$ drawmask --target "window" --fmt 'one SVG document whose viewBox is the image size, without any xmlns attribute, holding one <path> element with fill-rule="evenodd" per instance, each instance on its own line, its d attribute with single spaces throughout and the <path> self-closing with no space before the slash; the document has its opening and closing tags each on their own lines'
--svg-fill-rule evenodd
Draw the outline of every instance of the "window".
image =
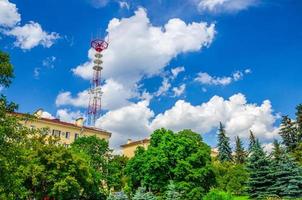
<svg viewBox="0 0 302 200">
<path fill-rule="evenodd" d="M 75 141 L 79 136 L 79 134 L 77 133 L 75 133 Z"/>
<path fill-rule="evenodd" d="M 52 131 L 52 135 L 58 137 L 60 137 L 61 131 L 59 130 L 55 130 L 55 129 Z"/>
<path fill-rule="evenodd" d="M 68 139 L 70 138 L 70 132 L 66 132 L 65 134 L 65 138 Z"/>
</svg>

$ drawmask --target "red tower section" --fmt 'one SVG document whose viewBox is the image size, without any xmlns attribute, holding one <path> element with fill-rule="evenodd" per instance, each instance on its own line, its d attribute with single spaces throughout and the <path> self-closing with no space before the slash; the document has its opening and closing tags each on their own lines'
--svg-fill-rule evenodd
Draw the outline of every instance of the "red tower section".
<svg viewBox="0 0 302 200">
<path fill-rule="evenodd" d="M 88 116 L 88 124 L 92 126 L 94 126 L 96 121 L 100 116 L 101 112 L 101 98 L 102 94 L 101 81 L 101 72 L 103 68 L 102 67 L 102 51 L 108 48 L 108 44 L 105 40 L 96 39 L 91 42 L 91 46 L 95 51 L 93 63 L 94 63 L 93 70 L 93 77 L 91 81 L 91 86 L 89 91 L 89 95 Z"/>
</svg>

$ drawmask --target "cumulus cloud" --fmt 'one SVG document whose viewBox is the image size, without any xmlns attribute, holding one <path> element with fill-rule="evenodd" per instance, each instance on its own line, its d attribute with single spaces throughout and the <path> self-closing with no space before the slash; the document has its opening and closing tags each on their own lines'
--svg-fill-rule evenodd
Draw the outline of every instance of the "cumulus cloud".
<svg viewBox="0 0 302 200">
<path fill-rule="evenodd" d="M 147 137 L 151 130 L 149 126 L 149 120 L 154 116 L 154 112 L 148 108 L 149 104 L 150 103 L 146 100 L 137 103 L 133 103 L 129 105 L 116 110 L 109 111 L 96 122 L 96 126 L 103 129 L 108 130 L 113 133 L 110 141 L 110 145 L 116 148 L 130 138 L 135 140 L 140 139 Z"/>
<path fill-rule="evenodd" d="M 40 71 L 41 69 L 37 67 L 35 68 L 34 69 L 34 77 L 35 79 L 39 79 L 40 73 Z"/>
<path fill-rule="evenodd" d="M 252 130 L 257 137 L 264 141 L 269 141 L 277 136 L 278 128 L 274 125 L 278 116 L 274 114 L 270 101 L 266 100 L 259 105 L 248 103 L 244 95 L 239 93 L 234 95 L 227 99 L 217 96 L 212 97 L 209 101 L 195 106 L 183 100 L 177 101 L 173 107 L 155 116 L 153 111 L 149 107 L 148 101 L 143 101 L 120 108 L 109 112 L 99 119 L 97 125 L 114 133 L 111 142 L 116 147 L 126 141 L 127 138 L 140 139 L 149 135 L 155 129 L 163 127 L 176 131 L 184 129 L 190 129 L 202 134 L 210 132 L 216 129 L 221 121 L 224 124 L 228 135 L 232 138 L 239 136 L 244 139 L 248 139 L 249 135 L 249 130 Z"/>
<path fill-rule="evenodd" d="M 7 0 L 0 0 L 0 26 L 7 27 L 12 27 L 19 23 L 21 21 L 21 17 L 15 4 L 11 3 Z"/>
<path fill-rule="evenodd" d="M 102 88 L 103 93 L 102 98 L 102 109 L 106 110 L 110 110 L 119 108 L 130 104 L 131 103 L 127 100 L 133 97 L 138 97 L 139 95 L 135 90 L 131 90 L 131 88 L 127 88 L 123 85 L 111 79 L 107 79 L 105 83 Z M 56 99 L 56 104 L 58 107 L 66 105 L 71 105 L 77 107 L 87 108 L 88 107 L 89 99 L 89 94 L 88 90 L 83 90 L 85 91 L 79 92 L 76 96 L 72 96 L 71 92 L 67 91 L 59 93 L 59 94 Z"/>
<path fill-rule="evenodd" d="M 48 48 L 52 46 L 57 39 L 60 38 L 59 34 L 55 33 L 56 32 L 49 33 L 45 32 L 42 28 L 41 25 L 35 22 L 30 21 L 29 23 L 24 25 L 25 26 L 17 26 L 10 30 L 5 32 L 6 35 L 12 36 L 16 37 L 16 42 L 15 40 L 14 45 L 21 48 L 22 49 L 26 50 L 30 49 L 39 45 L 41 45 Z"/>
<path fill-rule="evenodd" d="M 248 8 L 252 6 L 254 6 L 260 1 L 258 0 L 199 0 L 197 1 L 198 7 L 198 9 L 201 11 L 205 11 L 217 13 L 224 12 L 236 12 L 247 9 Z"/>
<path fill-rule="evenodd" d="M 252 73 L 250 69 L 247 69 L 243 71 L 238 71 L 234 72 L 231 76 L 226 76 L 220 77 L 212 76 L 205 72 L 200 72 L 194 80 L 202 84 L 209 85 L 221 85 L 223 86 L 228 85 L 235 81 L 241 80 L 244 76 L 246 74 Z"/>
<path fill-rule="evenodd" d="M 81 117 L 85 116 L 79 111 L 73 112 L 75 111 L 71 111 L 67 109 L 59 109 L 57 112 L 57 118 L 61 120 L 61 121 L 68 122 L 72 123 L 73 122 L 80 117 Z"/>
<path fill-rule="evenodd" d="M 23 26 L 20 26 L 21 16 L 18 12 L 18 10 L 15 4 L 11 3 L 7 0 L 0 0 L 0 26 L 5 28 L 1 30 L 2 34 L 3 34 L 17 38 L 13 45 L 20 48 L 26 50 L 30 49 L 39 45 L 41 45 L 48 48 L 52 46 L 57 39 L 60 38 L 59 34 L 54 32 L 49 33 L 43 30 L 40 24 L 35 22 L 31 21 Z"/>
<path fill-rule="evenodd" d="M 130 85 L 138 82 L 143 76 L 151 76 L 159 73 L 169 62 L 173 58 L 182 53 L 194 51 L 198 51 L 204 47 L 208 46 L 212 42 L 215 35 L 215 24 L 208 24 L 204 22 L 187 24 L 183 21 L 177 18 L 171 19 L 162 27 L 152 26 L 146 12 L 143 8 L 139 8 L 135 13 L 135 15 L 128 18 L 119 19 L 115 18 L 111 20 L 108 26 L 107 31 L 110 36 L 110 43 L 108 49 L 103 54 L 104 67 L 103 74 L 106 79 L 111 78 L 123 84 Z M 92 62 L 89 61 L 73 69 L 74 74 L 88 80 L 92 75 Z"/>
<path fill-rule="evenodd" d="M 55 117 L 53 115 L 46 111 L 43 111 L 41 117 L 44 118 L 51 119 L 55 119 Z"/>
<path fill-rule="evenodd" d="M 202 22 L 195 22 L 188 24 L 177 18 L 171 19 L 163 26 L 153 26 L 147 16 L 146 10 L 139 8 L 134 15 L 128 18 L 119 19 L 115 18 L 110 21 L 108 25 L 107 31 L 110 37 L 109 47 L 103 53 L 103 67 L 102 76 L 106 81 L 104 88 L 104 105 L 108 98 L 108 105 L 112 102 L 119 102 L 122 106 L 128 103 L 128 98 L 139 97 L 138 91 L 138 82 L 144 78 L 160 74 L 170 61 L 179 54 L 188 52 L 197 51 L 210 45 L 215 35 L 215 25 Z M 87 80 L 91 79 L 93 72 L 93 60 L 95 51 L 91 48 L 88 52 L 88 61 L 72 69 L 74 74 Z M 119 86 L 121 94 L 117 95 L 106 94 L 105 89 L 108 83 L 107 79 Z M 157 96 L 165 93 L 165 91 L 171 87 L 168 80 L 164 80 L 162 86 L 157 93 Z M 180 68 L 173 71 L 175 76 L 184 69 Z M 116 105 L 107 107 L 108 109 L 119 107 Z M 110 93 L 109 89 L 106 93 Z"/>
</svg>

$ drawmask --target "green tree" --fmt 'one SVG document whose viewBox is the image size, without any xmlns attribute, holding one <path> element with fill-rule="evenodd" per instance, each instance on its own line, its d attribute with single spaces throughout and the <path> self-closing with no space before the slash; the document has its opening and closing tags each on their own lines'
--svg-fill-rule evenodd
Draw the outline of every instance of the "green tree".
<svg viewBox="0 0 302 200">
<path fill-rule="evenodd" d="M 226 135 L 225 129 L 224 128 L 221 122 L 220 124 L 218 136 L 218 159 L 222 162 L 228 161 L 232 161 L 232 150 L 230 146 L 230 140 Z"/>
<path fill-rule="evenodd" d="M 263 199 L 269 196 L 270 196 L 270 194 L 268 188 L 270 188 L 272 184 L 271 174 L 272 172 L 270 159 L 268 157 L 265 153 L 258 140 L 257 140 L 254 146 L 248 159 L 247 166 L 247 167 L 249 174 L 249 178 L 247 184 L 247 190 L 249 195 L 252 199 L 256 198 L 259 199 Z"/>
<path fill-rule="evenodd" d="M 242 195 L 245 193 L 246 189 L 246 181 L 249 177 L 248 172 L 245 166 L 241 164 L 235 164 L 231 162 L 226 162 L 220 163 L 222 162 L 214 162 L 214 166 L 217 183 L 217 188 L 221 190 L 226 191 L 230 193 L 238 195 Z"/>
<path fill-rule="evenodd" d="M 156 200 L 155 194 L 154 196 L 151 192 L 146 192 L 146 189 L 143 187 L 139 187 L 133 197 L 132 200 Z"/>
<path fill-rule="evenodd" d="M 295 163 L 288 153 L 282 150 L 278 153 L 278 157 L 274 157 L 272 164 L 273 170 L 272 176 L 274 181 L 272 186 L 269 188 L 270 193 L 277 195 L 280 197 L 285 198 L 297 198 L 302 197 L 302 168 Z M 276 149 L 273 150 L 276 151 Z"/>
<path fill-rule="evenodd" d="M 128 198 L 124 192 L 122 190 L 121 192 L 117 192 L 111 193 L 107 199 L 108 200 L 128 200 Z"/>
<path fill-rule="evenodd" d="M 10 64 L 10 59 L 9 55 L 5 53 L 0 50 L 0 87 L 8 87 L 11 83 L 12 79 L 14 76 L 13 71 L 13 67 L 11 63 Z"/>
<path fill-rule="evenodd" d="M 167 189 L 165 193 L 164 198 L 166 200 L 180 200 L 182 199 L 182 195 L 181 194 L 177 189 L 175 183 L 174 185 L 174 181 L 170 181 L 169 186 L 168 184 Z"/>
<path fill-rule="evenodd" d="M 298 140 L 301 144 L 302 140 L 302 104 L 299 104 L 296 108 L 296 121 L 298 133 Z"/>
<path fill-rule="evenodd" d="M 247 154 L 244 149 L 243 144 L 240 138 L 239 137 L 238 135 L 235 139 L 235 151 L 234 160 L 236 164 L 241 164 L 245 163 L 246 158 Z"/>
<path fill-rule="evenodd" d="M 203 142 L 200 135 L 189 130 L 181 131 L 177 133 L 163 129 L 158 129 L 151 136 L 150 145 L 147 150 L 138 150 L 133 158 L 129 160 L 126 170 L 130 182 L 130 186 L 134 189 L 140 186 L 143 186 L 149 189 L 156 194 L 163 195 L 166 190 L 170 180 L 173 180 L 178 190 L 184 192 L 184 198 L 193 200 L 201 198 L 210 188 L 215 182 L 215 177 L 212 165 L 211 166 L 210 147 Z"/>
<path fill-rule="evenodd" d="M 211 191 L 205 196 L 203 200 L 233 200 L 234 198 L 231 194 L 224 191 L 219 190 L 214 188 L 215 189 L 211 189 Z"/>
<path fill-rule="evenodd" d="M 114 190 L 115 191 L 121 191 L 126 185 L 126 181 L 125 168 L 129 159 L 124 156 L 116 155 L 110 158 L 108 168 L 108 174 L 107 183 L 108 187 Z"/>
<path fill-rule="evenodd" d="M 29 198 L 41 199 L 48 196 L 57 199 L 101 199 L 105 197 L 99 189 L 100 177 L 96 172 L 89 164 L 90 160 L 88 156 L 80 152 L 76 152 L 72 149 L 68 149 L 57 144 L 57 140 L 42 134 L 37 134 L 32 136 L 30 142 L 26 145 L 27 152 L 26 152 L 29 163 L 24 167 L 23 172 L 26 177 L 24 182 L 26 187 L 30 191 Z"/>
<path fill-rule="evenodd" d="M 291 153 L 298 145 L 298 143 L 299 139 L 297 130 L 294 122 L 287 116 L 283 116 L 282 118 L 280 131 L 279 132 L 280 136 L 282 137 L 283 143 L 287 148 Z"/>
<path fill-rule="evenodd" d="M 249 146 L 248 151 L 251 152 L 256 143 L 256 138 L 253 132 L 250 130 L 249 142 Z"/>
<path fill-rule="evenodd" d="M 279 142 L 277 141 L 279 140 L 274 140 L 273 143 L 272 157 L 276 160 L 279 160 L 283 152 L 283 150 Z"/>
</svg>

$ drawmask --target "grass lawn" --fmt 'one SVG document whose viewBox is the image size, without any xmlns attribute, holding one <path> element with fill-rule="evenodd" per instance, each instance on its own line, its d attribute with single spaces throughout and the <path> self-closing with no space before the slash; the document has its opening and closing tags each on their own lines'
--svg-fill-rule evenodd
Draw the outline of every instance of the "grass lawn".
<svg viewBox="0 0 302 200">
<path fill-rule="evenodd" d="M 249 199 L 248 196 L 237 196 L 239 197 L 235 197 L 234 200 L 248 200 Z"/>
</svg>

